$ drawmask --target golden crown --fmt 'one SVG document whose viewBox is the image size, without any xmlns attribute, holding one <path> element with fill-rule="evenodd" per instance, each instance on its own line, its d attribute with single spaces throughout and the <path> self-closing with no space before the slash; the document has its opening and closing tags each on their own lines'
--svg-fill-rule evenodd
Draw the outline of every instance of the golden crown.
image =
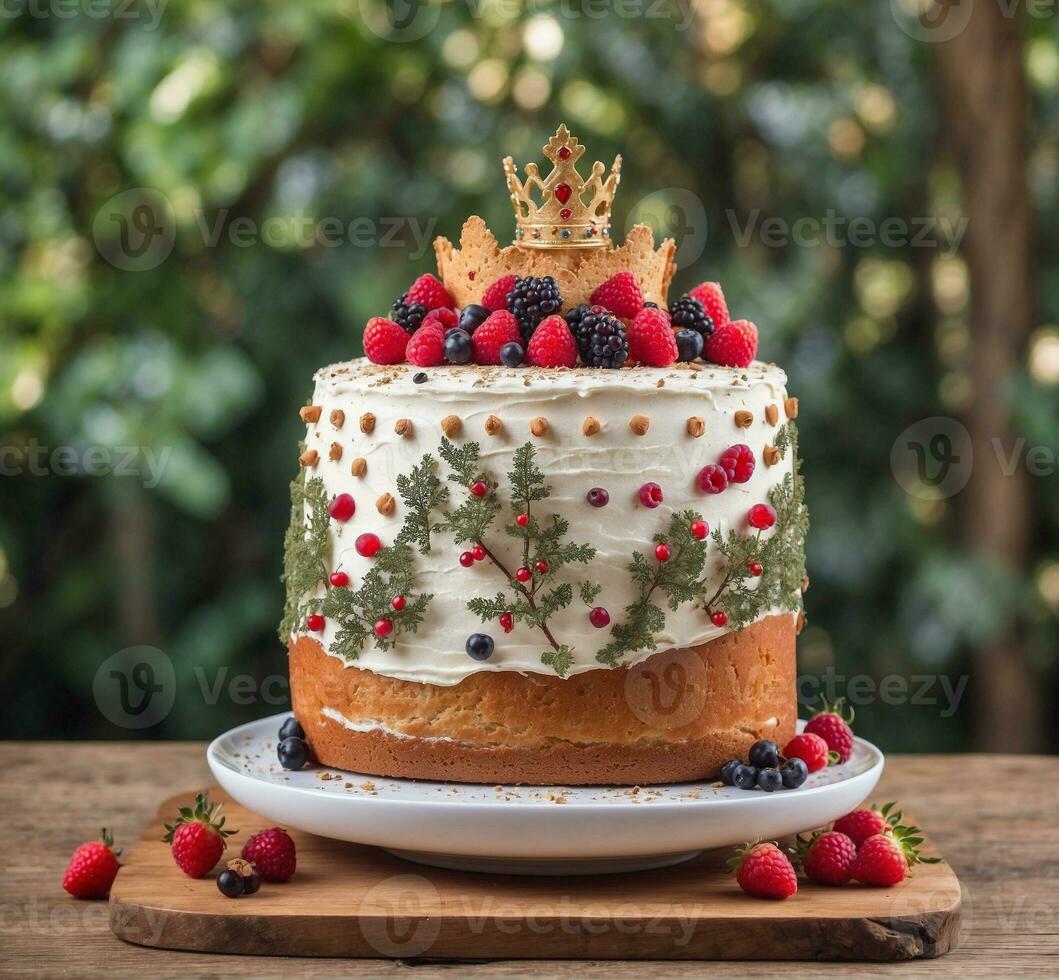
<svg viewBox="0 0 1059 980">
<path fill-rule="evenodd" d="M 551 173 L 542 181 L 536 162 L 525 165 L 526 180 L 520 179 L 510 155 L 503 162 L 507 184 L 516 214 L 515 244 L 535 248 L 590 248 L 610 245 L 610 210 L 620 178 L 621 156 L 616 156 L 609 175 L 604 180 L 605 166 L 597 160 L 587 181 L 580 176 L 575 166 L 586 148 L 561 124 L 542 152 L 554 164 Z M 540 204 L 534 199 L 539 194 Z"/>
</svg>

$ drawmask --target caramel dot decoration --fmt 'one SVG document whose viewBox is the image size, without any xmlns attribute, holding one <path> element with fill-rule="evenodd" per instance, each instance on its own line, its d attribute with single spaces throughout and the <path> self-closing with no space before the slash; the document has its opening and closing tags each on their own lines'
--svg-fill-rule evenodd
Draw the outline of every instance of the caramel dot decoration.
<svg viewBox="0 0 1059 980">
<path fill-rule="evenodd" d="M 778 421 L 778 407 L 774 404 L 766 405 L 765 412 L 764 411 L 766 422 L 770 425 L 775 426 Z"/>
<path fill-rule="evenodd" d="M 299 456 L 299 464 L 303 467 L 315 467 L 319 460 L 319 453 L 315 450 L 307 450 Z"/>
<path fill-rule="evenodd" d="M 394 430 L 397 435 L 404 437 L 412 436 L 413 431 L 413 424 L 411 420 L 406 418 L 397 419 Z"/>
<path fill-rule="evenodd" d="M 309 424 L 318 422 L 321 415 L 322 410 L 321 406 L 304 406 L 298 411 L 303 422 Z"/>
<path fill-rule="evenodd" d="M 366 412 L 360 418 L 359 423 L 360 431 L 365 434 L 369 434 L 373 432 L 376 424 L 376 418 L 372 412 Z"/>
<path fill-rule="evenodd" d="M 744 410 L 740 410 L 735 413 L 734 420 L 737 428 L 749 428 L 753 422 L 753 415 L 751 412 Z"/>
<path fill-rule="evenodd" d="M 642 436 L 646 434 L 650 426 L 650 419 L 646 416 L 638 414 L 631 417 L 629 422 L 629 426 L 632 432 L 638 436 Z"/>
<path fill-rule="evenodd" d="M 535 436 L 541 437 L 549 430 L 549 424 L 545 416 L 534 417 L 530 424 L 531 433 Z"/>
<path fill-rule="evenodd" d="M 330 445 L 328 458 L 332 461 L 337 461 L 341 459 L 343 452 L 343 448 L 340 443 L 336 441 Z"/>
<path fill-rule="evenodd" d="M 582 428 L 583 435 L 587 437 L 592 437 L 599 433 L 601 428 L 599 421 L 593 416 L 587 416 L 584 420 Z"/>
<path fill-rule="evenodd" d="M 770 445 L 766 445 L 763 450 L 763 458 L 767 466 L 776 465 L 780 460 L 781 456 L 777 447 Z"/>
<path fill-rule="evenodd" d="M 447 415 L 441 421 L 441 426 L 445 435 L 451 437 L 456 436 L 462 430 L 462 422 L 458 415 Z"/>
<path fill-rule="evenodd" d="M 343 426 L 345 419 L 345 414 L 344 410 L 335 408 L 329 415 L 331 426 L 339 430 Z"/>
<path fill-rule="evenodd" d="M 699 438 L 705 433 L 705 421 L 702 417 L 696 416 L 692 416 L 687 419 L 686 427 L 688 435 L 693 438 Z"/>
<path fill-rule="evenodd" d="M 358 478 L 362 478 L 366 475 L 367 467 L 367 461 L 362 457 L 358 457 L 353 460 L 351 467 L 351 475 Z"/>
<path fill-rule="evenodd" d="M 487 417 L 484 425 L 486 433 L 489 435 L 497 435 L 503 430 L 503 424 L 501 420 L 498 416 L 492 414 Z"/>
<path fill-rule="evenodd" d="M 381 495 L 376 502 L 376 507 L 379 513 L 384 516 L 390 516 L 394 513 L 396 506 L 396 501 L 392 494 L 387 492 Z"/>
<path fill-rule="evenodd" d="M 789 419 L 796 419 L 798 416 L 798 398 L 794 397 L 789 397 L 785 399 L 784 405 L 786 414 Z"/>
</svg>

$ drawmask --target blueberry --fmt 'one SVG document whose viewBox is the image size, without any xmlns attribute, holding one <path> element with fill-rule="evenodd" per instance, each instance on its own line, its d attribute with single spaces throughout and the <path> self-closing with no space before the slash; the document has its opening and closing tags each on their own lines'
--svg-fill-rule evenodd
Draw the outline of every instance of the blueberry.
<svg viewBox="0 0 1059 980">
<path fill-rule="evenodd" d="M 511 342 L 502 346 L 499 353 L 501 361 L 505 366 L 512 367 L 517 367 L 522 364 L 524 357 L 524 349 L 519 343 Z"/>
<path fill-rule="evenodd" d="M 759 768 L 774 768 L 778 766 L 780 758 L 778 746 L 776 742 L 769 740 L 759 740 L 754 743 L 749 750 L 748 759 L 751 764 Z"/>
<path fill-rule="evenodd" d="M 695 361 L 702 356 L 704 343 L 702 334 L 695 330 L 683 329 L 674 334 L 678 350 L 678 361 L 685 362 Z"/>
<path fill-rule="evenodd" d="M 489 310 L 482 306 L 477 304 L 471 304 L 463 308 L 458 321 L 458 327 L 471 335 L 476 328 L 486 320 L 490 314 Z"/>
<path fill-rule="evenodd" d="M 418 372 L 413 375 L 412 380 L 414 384 L 421 384 L 425 383 L 428 379 L 428 375 L 424 372 Z"/>
<path fill-rule="evenodd" d="M 230 869 L 226 869 L 219 874 L 217 878 L 217 886 L 219 891 L 228 898 L 235 898 L 244 894 L 244 882 L 242 876 L 235 871 Z"/>
<path fill-rule="evenodd" d="M 250 874 L 242 879 L 243 883 L 243 895 L 251 895 L 257 892 L 261 888 L 262 879 L 260 874 L 254 866 Z"/>
<path fill-rule="evenodd" d="M 284 739 L 279 743 L 277 752 L 279 761 L 283 768 L 290 770 L 300 770 L 308 760 L 308 746 L 304 739 L 295 736 L 291 736 Z"/>
<path fill-rule="evenodd" d="M 808 776 L 808 769 L 806 764 L 801 758 L 790 758 L 783 762 L 780 769 L 783 785 L 789 789 L 795 789 L 801 786 L 806 780 Z"/>
<path fill-rule="evenodd" d="M 304 739 L 305 735 L 304 731 L 297 718 L 292 715 L 284 721 L 279 731 L 278 737 L 281 741 L 290 737 L 295 737 Z"/>
<path fill-rule="evenodd" d="M 741 760 L 733 758 L 724 764 L 721 769 L 720 774 L 721 781 L 728 786 L 734 785 L 734 769 L 743 764 Z"/>
<path fill-rule="evenodd" d="M 452 364 L 465 364 L 471 359 L 472 353 L 470 335 L 462 329 L 457 329 L 449 332 L 446 336 L 443 348 L 445 358 Z"/>
<path fill-rule="evenodd" d="M 767 767 L 759 770 L 757 777 L 757 784 L 764 792 L 772 792 L 781 788 L 783 784 L 783 779 L 779 770 L 772 767 Z"/>
<path fill-rule="evenodd" d="M 740 763 L 732 769 L 732 775 L 733 783 L 736 787 L 748 790 L 754 788 L 757 782 L 757 777 L 758 773 L 756 767 Z"/>
<path fill-rule="evenodd" d="M 494 642 L 492 637 L 486 634 L 476 633 L 470 636 L 466 642 L 466 652 L 473 659 L 480 661 L 487 660 L 492 655 L 494 648 Z"/>
</svg>

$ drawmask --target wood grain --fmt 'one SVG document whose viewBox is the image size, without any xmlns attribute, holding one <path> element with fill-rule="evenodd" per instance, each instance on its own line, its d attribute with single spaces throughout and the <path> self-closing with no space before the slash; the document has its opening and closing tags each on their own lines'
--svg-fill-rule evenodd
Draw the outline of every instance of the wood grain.
<svg viewBox="0 0 1059 980">
<path fill-rule="evenodd" d="M 60 890 L 61 876 L 73 847 L 94 834 L 103 819 L 127 849 L 135 841 L 162 797 L 181 786 L 206 785 L 209 777 L 202 743 L 21 743 L 0 743 L 0 839 L 6 842 L 0 885 L 0 976 L 36 977 L 85 976 L 176 978 L 180 977 L 407 976 L 407 960 L 292 959 L 181 953 L 126 944 L 111 935 L 105 902 L 76 902 Z M 1054 976 L 1059 970 L 1059 913 L 1053 892 L 1059 871 L 1059 781 L 1047 778 L 1056 769 L 1055 758 L 1006 756 L 890 756 L 877 796 L 898 799 L 924 823 L 963 884 L 963 920 L 960 947 L 942 958 L 901 963 L 859 963 L 856 968 L 826 963 L 714 962 L 707 969 L 715 977 L 795 976 L 800 977 L 848 976 L 983 977 Z M 535 961 L 500 959 L 484 963 L 436 964 L 417 960 L 416 979 L 459 976 L 588 978 L 702 976 L 704 965 L 693 961 Z"/>
</svg>

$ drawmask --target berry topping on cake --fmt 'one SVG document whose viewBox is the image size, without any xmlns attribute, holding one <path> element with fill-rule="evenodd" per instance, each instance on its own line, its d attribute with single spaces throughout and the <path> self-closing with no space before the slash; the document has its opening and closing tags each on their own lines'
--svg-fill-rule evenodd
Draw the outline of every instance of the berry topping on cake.
<svg viewBox="0 0 1059 980">
<path fill-rule="evenodd" d="M 701 301 L 692 296 L 686 294 L 668 307 L 673 329 L 687 329 L 696 331 L 704 337 L 708 336 L 714 332 L 715 326 L 714 321 L 707 314 Z"/>
<path fill-rule="evenodd" d="M 777 515 L 775 510 L 771 505 L 760 503 L 752 506 L 748 514 L 748 523 L 754 528 L 760 530 L 766 530 L 772 527 L 776 523 Z"/>
<path fill-rule="evenodd" d="M 510 342 L 501 347 L 500 352 L 501 363 L 505 366 L 510 367 L 517 367 L 521 365 L 525 358 L 525 352 L 521 343 L 515 342 Z"/>
<path fill-rule="evenodd" d="M 592 507 L 599 508 L 606 506 L 609 502 L 609 492 L 603 488 L 596 487 L 589 490 L 586 496 L 587 501 Z"/>
<path fill-rule="evenodd" d="M 627 272 L 619 272 L 594 290 L 590 297 L 592 303 L 604 307 L 623 319 L 633 319 L 644 306 L 644 296 L 640 285 L 634 274 Z"/>
<path fill-rule="evenodd" d="M 672 550 L 669 544 L 663 542 L 656 545 L 655 552 L 656 559 L 661 563 L 668 562 L 672 556 Z"/>
<path fill-rule="evenodd" d="M 490 635 L 480 633 L 470 634 L 466 642 L 466 653 L 473 659 L 477 661 L 485 661 L 491 657 L 494 649 L 494 641 Z"/>
<path fill-rule="evenodd" d="M 161 840 L 170 844 L 174 861 L 191 878 L 202 878 L 216 865 L 226 846 L 226 838 L 238 832 L 224 829 L 225 818 L 220 816 L 221 804 L 210 804 L 207 794 L 201 793 L 196 795 L 194 807 L 181 807 L 174 823 L 165 825 L 166 833 Z"/>
<path fill-rule="evenodd" d="M 701 303 L 705 313 L 711 320 L 715 328 L 719 328 L 729 322 L 730 317 L 728 308 L 720 284 L 716 282 L 704 282 L 692 289 L 687 295 Z"/>
<path fill-rule="evenodd" d="M 518 277 L 514 275 L 506 275 L 497 280 L 487 288 L 482 298 L 481 305 L 490 312 L 507 308 L 507 296 L 514 288 Z"/>
<path fill-rule="evenodd" d="M 678 352 L 678 362 L 691 362 L 699 359 L 702 355 L 704 347 L 703 334 L 691 329 L 681 329 L 674 334 Z"/>
<path fill-rule="evenodd" d="M 338 588 L 347 587 L 350 581 L 348 573 L 344 571 L 335 571 L 328 577 L 331 585 Z"/>
<path fill-rule="evenodd" d="M 498 365 L 502 364 L 501 351 L 504 346 L 522 340 L 516 319 L 511 313 L 502 310 L 493 313 L 478 327 L 470 338 L 474 363 L 481 365 Z"/>
<path fill-rule="evenodd" d="M 374 635 L 381 638 L 389 636 L 394 631 L 394 624 L 392 620 L 388 618 L 383 618 L 376 621 L 373 628 Z"/>
<path fill-rule="evenodd" d="M 440 326 L 443 332 L 456 327 L 460 319 L 460 317 L 455 310 L 448 308 L 436 308 L 429 311 L 423 319 L 422 325 L 427 325 L 429 322 Z"/>
<path fill-rule="evenodd" d="M 597 629 L 602 629 L 610 624 L 611 618 L 608 610 L 603 607 L 593 607 L 589 613 L 589 620 L 593 627 Z"/>
<path fill-rule="evenodd" d="M 629 347 L 625 328 L 620 319 L 602 305 L 589 306 L 583 305 L 567 313 L 566 320 L 575 334 L 582 363 L 586 366 L 613 369 L 621 368 L 629 358 Z"/>
<path fill-rule="evenodd" d="M 505 633 L 510 633 L 514 627 L 514 621 L 512 613 L 508 611 L 504 611 L 498 618 L 499 624 Z"/>
<path fill-rule="evenodd" d="M 296 850 L 294 842 L 286 830 L 279 828 L 271 828 L 252 835 L 243 846 L 241 854 L 243 859 L 255 864 L 263 879 L 270 882 L 279 883 L 287 881 L 294 875 L 296 868 Z"/>
<path fill-rule="evenodd" d="M 702 520 L 696 520 L 691 523 L 690 528 L 691 532 L 696 539 L 704 541 L 709 533 L 709 526 L 707 522 Z"/>
<path fill-rule="evenodd" d="M 755 469 L 755 458 L 749 446 L 742 444 L 736 444 L 729 447 L 720 457 L 719 465 L 724 469 L 729 483 L 745 483 L 751 478 Z"/>
<path fill-rule="evenodd" d="M 407 360 L 414 365 L 424 367 L 438 366 L 444 362 L 444 354 L 445 332 L 439 321 L 427 320 L 413 335 L 408 341 L 406 349 Z"/>
<path fill-rule="evenodd" d="M 797 876 L 791 861 L 774 842 L 746 844 L 729 863 L 730 870 L 735 870 L 737 880 L 743 891 L 752 897 L 768 899 L 786 899 L 797 892 Z"/>
<path fill-rule="evenodd" d="M 706 358 L 714 364 L 732 367 L 748 367 L 756 356 L 756 343 L 751 338 L 749 331 L 734 324 L 730 323 L 719 328 L 707 338 L 705 346 Z"/>
<path fill-rule="evenodd" d="M 355 549 L 358 555 L 370 558 L 375 556 L 382 549 L 382 544 L 378 535 L 372 532 L 366 532 L 359 535 L 355 541 Z"/>
<path fill-rule="evenodd" d="M 486 321 L 491 311 L 491 310 L 482 305 L 474 304 L 470 304 L 461 311 L 455 325 L 469 334 L 473 334 L 476 328 Z"/>
<path fill-rule="evenodd" d="M 450 363 L 459 365 L 468 363 L 471 359 L 473 352 L 470 334 L 460 328 L 447 332 L 444 343 L 444 356 Z"/>
<path fill-rule="evenodd" d="M 575 367 L 578 355 L 577 345 L 566 322 L 561 316 L 553 315 L 543 320 L 533 333 L 526 350 L 526 359 L 530 364 L 541 367 Z"/>
<path fill-rule="evenodd" d="M 719 627 L 723 627 L 727 624 L 728 620 L 727 614 L 719 610 L 712 613 L 710 618 L 714 626 Z"/>
<path fill-rule="evenodd" d="M 108 895 L 119 868 L 117 857 L 120 851 L 114 851 L 112 838 L 104 828 L 99 840 L 82 844 L 74 851 L 62 880 L 62 888 L 74 897 L 87 899 L 102 898 Z"/>
<path fill-rule="evenodd" d="M 325 626 L 325 617 L 317 613 L 309 615 L 306 619 L 306 628 L 312 632 L 322 632 Z"/>
<path fill-rule="evenodd" d="M 335 521 L 346 522 L 354 516 L 356 508 L 355 500 L 350 493 L 340 493 L 333 498 L 329 506 L 329 511 L 330 515 Z"/>
<path fill-rule="evenodd" d="M 540 323 L 546 318 L 560 311 L 563 304 L 562 295 L 553 277 L 517 277 L 506 297 L 506 308 L 516 317 L 524 340 L 528 341 Z"/>
<path fill-rule="evenodd" d="M 451 297 L 442 283 L 433 274 L 424 274 L 417 279 L 402 298 L 406 303 L 422 305 L 428 311 L 435 310 L 439 308 L 448 308 L 454 305 Z"/>
<path fill-rule="evenodd" d="M 428 312 L 428 307 L 423 304 L 410 301 L 406 292 L 395 300 L 392 305 L 391 319 L 410 335 L 418 329 Z"/>
<path fill-rule="evenodd" d="M 642 505 L 650 509 L 656 508 L 663 502 L 663 492 L 661 486 L 654 482 L 649 482 L 642 485 L 639 491 L 639 499 Z"/>
<path fill-rule="evenodd" d="M 646 365 L 654 367 L 666 367 L 673 364 L 677 360 L 678 350 L 668 316 L 658 309 L 644 308 L 634 319 L 628 331 L 629 350 L 633 358 Z"/>
<path fill-rule="evenodd" d="M 728 474 L 722 466 L 715 464 L 708 464 L 698 473 L 698 484 L 700 489 L 707 494 L 717 494 L 723 492 L 728 486 Z"/>
<path fill-rule="evenodd" d="M 375 364 L 398 364 L 405 360 L 409 334 L 397 322 L 381 317 L 373 317 L 367 323 L 363 336 L 363 343 L 366 356 Z"/>
</svg>

